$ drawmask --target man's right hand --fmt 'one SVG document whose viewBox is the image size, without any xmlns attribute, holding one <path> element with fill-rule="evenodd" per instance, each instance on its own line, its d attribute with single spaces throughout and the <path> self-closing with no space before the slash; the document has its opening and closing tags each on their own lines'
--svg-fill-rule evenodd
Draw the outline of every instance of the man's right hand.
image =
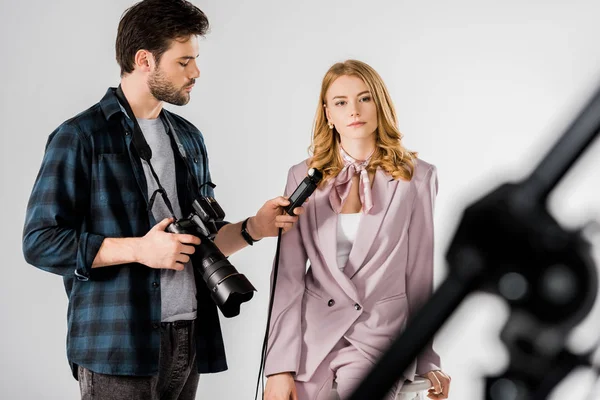
<svg viewBox="0 0 600 400">
<path fill-rule="evenodd" d="M 292 374 L 288 371 L 283 373 L 275 374 L 268 377 L 266 387 L 264 400 L 298 400 L 295 384 Z"/>
<path fill-rule="evenodd" d="M 146 235 L 139 239 L 139 244 L 137 254 L 137 262 L 145 265 L 151 268 L 162 269 L 171 269 L 180 271 L 184 269 L 184 264 L 190 260 L 190 255 L 194 253 L 195 249 L 194 245 L 200 244 L 200 238 L 189 234 L 175 234 L 164 231 L 174 218 L 165 218 L 154 226 Z"/>
</svg>

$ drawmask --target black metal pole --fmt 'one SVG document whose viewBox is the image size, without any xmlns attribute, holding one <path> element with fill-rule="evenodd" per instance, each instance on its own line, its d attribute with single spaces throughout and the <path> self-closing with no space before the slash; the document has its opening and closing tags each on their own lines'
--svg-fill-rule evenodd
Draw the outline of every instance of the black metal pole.
<svg viewBox="0 0 600 400">
<path fill-rule="evenodd" d="M 524 183 L 529 187 L 530 193 L 538 199 L 543 201 L 600 132 L 600 90 L 598 90 L 577 117 L 571 124 L 565 132 L 541 161 Z"/>
</svg>

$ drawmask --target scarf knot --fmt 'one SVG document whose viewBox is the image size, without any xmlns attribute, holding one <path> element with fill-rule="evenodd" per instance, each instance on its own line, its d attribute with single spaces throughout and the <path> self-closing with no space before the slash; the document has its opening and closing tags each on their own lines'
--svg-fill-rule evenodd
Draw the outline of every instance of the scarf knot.
<svg viewBox="0 0 600 400">
<path fill-rule="evenodd" d="M 339 214 L 350 192 L 352 184 L 352 177 L 357 174 L 360 174 L 359 179 L 359 195 L 362 205 L 362 211 L 367 215 L 373 206 L 370 178 L 368 174 L 367 167 L 374 151 L 368 156 L 366 160 L 356 160 L 344 151 L 340 145 L 340 152 L 344 166 L 338 175 L 335 177 L 332 189 L 329 195 L 329 200 L 334 211 Z"/>
</svg>

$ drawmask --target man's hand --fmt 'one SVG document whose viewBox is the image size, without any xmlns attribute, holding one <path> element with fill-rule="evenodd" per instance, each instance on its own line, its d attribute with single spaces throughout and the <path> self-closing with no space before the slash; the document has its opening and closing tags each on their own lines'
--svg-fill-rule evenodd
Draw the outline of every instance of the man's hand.
<svg viewBox="0 0 600 400">
<path fill-rule="evenodd" d="M 298 400 L 294 379 L 289 371 L 284 373 L 275 374 L 268 377 L 265 392 L 264 400 Z"/>
<path fill-rule="evenodd" d="M 184 264 L 190 260 L 189 256 L 195 252 L 195 245 L 201 244 L 198 237 L 188 234 L 176 234 L 165 232 L 166 227 L 174 220 L 171 218 L 166 218 L 161 221 L 152 228 L 146 235 L 139 239 L 138 247 L 136 256 L 137 262 L 145 265 L 151 268 L 162 269 L 171 269 L 180 271 L 184 269 Z"/>
<path fill-rule="evenodd" d="M 259 240 L 265 237 L 273 237 L 278 235 L 278 228 L 283 228 L 284 233 L 290 230 L 298 220 L 298 216 L 304 213 L 304 207 L 298 207 L 294 209 L 295 216 L 291 216 L 284 211 L 284 208 L 290 204 L 289 200 L 285 197 L 279 196 L 266 202 L 258 211 L 256 216 L 250 218 L 248 222 L 248 232 L 253 239 Z"/>
</svg>

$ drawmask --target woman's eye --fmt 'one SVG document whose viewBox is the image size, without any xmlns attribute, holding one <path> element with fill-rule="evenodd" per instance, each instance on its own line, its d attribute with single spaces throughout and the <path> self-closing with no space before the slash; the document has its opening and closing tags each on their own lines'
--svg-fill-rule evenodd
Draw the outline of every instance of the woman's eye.
<svg viewBox="0 0 600 400">
<path fill-rule="evenodd" d="M 189 64 L 186 63 L 183 63 L 179 62 L 180 65 L 184 67 L 185 67 Z"/>
<path fill-rule="evenodd" d="M 337 106 L 344 105 L 347 103 L 344 101 L 339 101 L 334 104 Z"/>
<path fill-rule="evenodd" d="M 362 102 L 367 102 L 371 100 L 371 97 L 370 96 L 366 96 L 362 98 L 359 100 Z"/>
</svg>

